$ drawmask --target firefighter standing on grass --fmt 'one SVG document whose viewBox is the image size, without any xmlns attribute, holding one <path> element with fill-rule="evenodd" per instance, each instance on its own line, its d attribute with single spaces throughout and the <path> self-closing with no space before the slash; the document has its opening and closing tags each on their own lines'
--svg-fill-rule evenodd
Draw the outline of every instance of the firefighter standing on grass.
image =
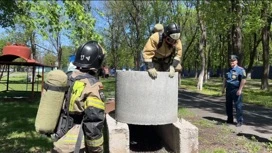
<svg viewBox="0 0 272 153">
<path fill-rule="evenodd" d="M 102 84 L 97 78 L 96 74 L 98 69 L 100 68 L 104 57 L 103 51 L 100 45 L 95 41 L 89 41 L 79 47 L 76 53 L 75 61 L 73 63 L 76 67 L 77 71 L 73 71 L 69 77 L 70 91 L 69 112 L 70 115 L 73 119 L 75 125 L 81 125 L 84 137 L 85 150 L 80 150 L 89 153 L 103 153 L 103 135 L 102 131 L 105 117 L 104 115 L 105 105 L 103 101 Z M 75 143 L 78 138 L 78 132 L 80 134 L 78 126 L 69 130 L 63 138 L 54 143 L 54 148 L 55 152 L 73 152 L 75 148 Z"/>
<path fill-rule="evenodd" d="M 155 32 L 155 33 L 151 35 L 146 44 L 143 51 L 143 55 L 144 61 L 147 67 L 147 70 L 149 74 L 152 78 L 156 78 L 157 76 L 157 71 L 169 71 L 169 77 L 173 78 L 176 71 L 181 71 L 181 67 L 180 62 L 182 54 L 182 44 L 180 38 L 180 27 L 175 23 L 171 23 L 165 27 L 161 37 L 159 32 Z M 160 42 L 160 36 L 162 40 L 161 45 Z"/>
</svg>

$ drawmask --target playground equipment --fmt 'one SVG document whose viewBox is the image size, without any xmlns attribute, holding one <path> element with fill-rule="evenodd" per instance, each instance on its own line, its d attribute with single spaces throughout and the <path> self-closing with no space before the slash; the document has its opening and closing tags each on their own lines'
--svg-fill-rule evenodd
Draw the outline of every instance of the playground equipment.
<svg viewBox="0 0 272 153">
<path fill-rule="evenodd" d="M 35 60 L 36 59 L 31 58 L 31 52 L 30 48 L 25 45 L 21 44 L 8 44 L 3 48 L 2 53 L 3 53 L 0 57 L 0 71 L 1 69 L 0 76 L 0 80 L 2 80 L 5 72 L 7 77 L 6 82 L 6 90 L 4 91 L 8 91 L 9 89 L 10 70 L 10 66 L 13 65 L 28 66 L 32 66 L 32 76 L 35 76 L 35 70 L 37 66 L 40 66 L 42 69 L 42 74 L 41 76 L 42 80 L 43 83 L 44 79 L 44 69 L 45 67 L 49 67 L 53 68 L 51 66 L 47 66 L 40 63 Z M 34 81 L 35 83 L 34 77 L 32 77 L 31 83 L 32 99 L 34 96 Z M 26 62 L 15 62 L 14 60 L 18 58 L 20 58 L 24 60 Z"/>
</svg>

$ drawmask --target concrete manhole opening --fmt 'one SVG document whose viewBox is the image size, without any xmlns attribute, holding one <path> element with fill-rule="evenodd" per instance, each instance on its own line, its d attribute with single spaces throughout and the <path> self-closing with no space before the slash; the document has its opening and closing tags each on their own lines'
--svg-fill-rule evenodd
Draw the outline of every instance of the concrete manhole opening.
<svg viewBox="0 0 272 153">
<path fill-rule="evenodd" d="M 130 143 L 129 141 L 130 148 L 130 152 L 132 153 L 141 152 L 141 153 L 145 152 L 152 153 L 150 152 L 162 153 L 166 153 L 171 152 L 164 144 L 162 138 L 159 136 L 158 131 L 158 127 L 160 126 L 148 125 L 138 125 L 128 124 L 129 130 Z"/>
</svg>

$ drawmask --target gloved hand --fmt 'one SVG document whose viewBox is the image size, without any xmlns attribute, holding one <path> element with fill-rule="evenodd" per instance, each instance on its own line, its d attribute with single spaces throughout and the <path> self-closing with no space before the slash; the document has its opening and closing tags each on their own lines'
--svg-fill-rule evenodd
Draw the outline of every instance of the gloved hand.
<svg viewBox="0 0 272 153">
<path fill-rule="evenodd" d="M 149 77 L 156 78 L 157 76 L 157 72 L 155 68 L 151 68 L 147 70 L 149 75 L 151 76 Z"/>
<path fill-rule="evenodd" d="M 172 66 L 170 66 L 169 71 L 169 77 L 172 78 L 174 77 L 175 73 L 175 68 Z"/>
</svg>

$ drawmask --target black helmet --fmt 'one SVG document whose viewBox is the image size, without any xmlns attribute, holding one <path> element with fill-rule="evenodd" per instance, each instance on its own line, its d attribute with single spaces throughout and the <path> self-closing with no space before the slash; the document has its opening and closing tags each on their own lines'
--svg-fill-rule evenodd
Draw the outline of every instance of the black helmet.
<svg viewBox="0 0 272 153">
<path fill-rule="evenodd" d="M 104 56 L 102 49 L 99 45 L 98 42 L 94 41 L 90 41 L 82 45 L 78 48 L 76 54 L 75 59 L 76 60 L 72 63 L 76 66 L 81 69 L 90 69 L 92 68 L 97 69 L 101 68 L 101 66 Z"/>
<path fill-rule="evenodd" d="M 164 30 L 164 34 L 166 38 L 166 42 L 170 44 L 172 44 L 176 43 L 176 42 L 180 37 L 180 28 L 176 23 L 172 23 L 168 25 L 167 25 Z"/>
</svg>

